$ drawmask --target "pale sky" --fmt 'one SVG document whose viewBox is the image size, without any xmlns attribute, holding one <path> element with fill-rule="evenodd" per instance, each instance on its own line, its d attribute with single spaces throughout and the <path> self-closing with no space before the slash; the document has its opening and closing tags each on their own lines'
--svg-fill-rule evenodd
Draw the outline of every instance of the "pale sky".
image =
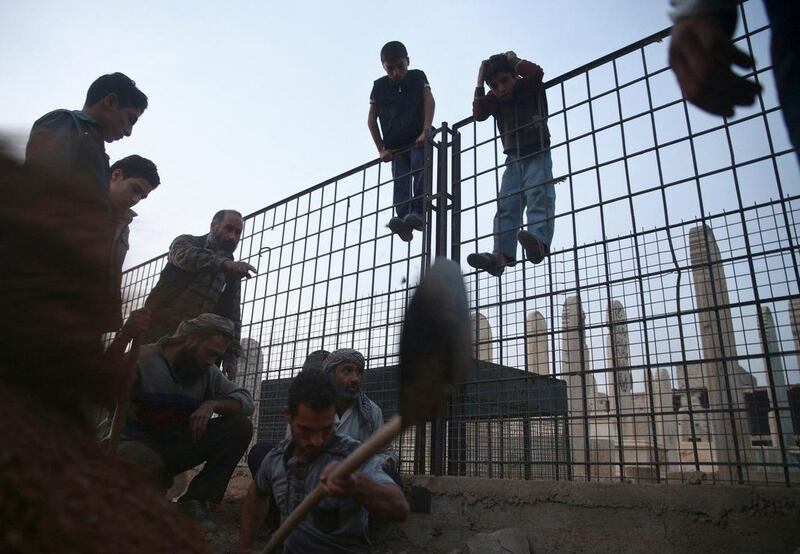
<svg viewBox="0 0 800 554">
<path fill-rule="evenodd" d="M 88 86 L 100 74 L 118 71 L 128 74 L 148 96 L 151 104 L 129 138 L 106 147 L 112 161 L 134 153 L 150 158 L 158 165 L 163 185 L 137 207 L 126 268 L 165 252 L 173 237 L 183 233 L 203 234 L 215 210 L 232 207 L 246 214 L 377 157 L 365 122 L 372 82 L 383 75 L 378 50 L 389 40 L 403 40 L 409 51 L 412 66 L 426 71 L 436 100 L 435 127 L 443 121 L 453 123 L 469 115 L 478 65 L 487 55 L 511 49 L 544 67 L 545 81 L 669 26 L 666 1 L 616 0 L 481 2 L 404 1 L 405 12 L 371 2 L 217 2 L 183 2 L 123 1 L 108 3 L 4 0 L 0 6 L 0 75 L 0 131 L 21 156 L 32 121 L 54 108 L 80 109 Z"/>
</svg>

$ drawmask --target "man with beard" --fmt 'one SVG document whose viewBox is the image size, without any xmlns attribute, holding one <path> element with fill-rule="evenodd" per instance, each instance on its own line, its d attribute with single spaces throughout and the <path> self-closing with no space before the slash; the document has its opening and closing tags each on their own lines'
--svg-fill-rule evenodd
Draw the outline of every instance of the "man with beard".
<svg viewBox="0 0 800 554">
<path fill-rule="evenodd" d="M 207 502 L 220 503 L 233 471 L 246 450 L 252 434 L 252 427 L 249 417 L 255 408 L 249 392 L 228 380 L 213 364 L 227 349 L 234 336 L 234 323 L 228 319 L 214 314 L 204 313 L 193 319 L 182 322 L 174 335 L 162 338 L 159 342 L 141 347 L 126 423 L 118 451 L 120 456 L 142 466 L 153 481 L 165 490 L 169 488 L 175 475 L 204 463 L 203 469 L 191 482 L 186 492 L 177 502 L 181 511 L 208 528 L 214 527 L 207 509 Z"/>
<path fill-rule="evenodd" d="M 254 444 L 248 454 L 247 459 L 248 467 L 254 480 L 263 460 L 267 454 L 276 444 L 274 441 L 261 441 Z M 302 366 L 302 370 L 313 369 L 322 370 L 325 360 L 331 353 L 325 350 L 316 350 L 308 354 Z M 291 436 L 290 426 L 287 423 L 286 438 Z"/>
<path fill-rule="evenodd" d="M 404 521 L 409 514 L 409 505 L 402 491 L 380 467 L 380 461 L 373 457 L 354 473 L 343 479 L 330 478 L 332 470 L 357 448 L 359 443 L 334 429 L 336 391 L 328 374 L 314 368 L 301 371 L 293 380 L 289 388 L 286 415 L 291 434 L 268 453 L 260 467 L 243 503 L 238 549 L 243 553 L 252 547 L 254 534 L 263 520 L 269 496 L 273 494 L 282 519 L 286 518 L 319 483 L 325 496 L 286 538 L 283 552 L 308 554 L 338 552 L 364 553 L 372 551 L 367 532 L 369 516 L 387 520 Z"/>
<path fill-rule="evenodd" d="M 336 428 L 337 432 L 363 442 L 385 424 L 383 414 L 380 407 L 361 391 L 361 382 L 365 368 L 364 356 L 356 350 L 346 348 L 334 351 L 325 359 L 323 370 L 330 374 L 336 390 Z M 389 446 L 377 456 L 381 460 L 383 469 L 396 483 L 401 484 L 399 472 L 399 460 L 397 454 Z"/>
<path fill-rule="evenodd" d="M 233 339 L 222 356 L 222 368 L 229 379 L 234 379 L 241 349 L 239 344 L 241 324 L 240 309 L 240 281 L 257 271 L 254 267 L 242 261 L 234 261 L 233 254 L 241 237 L 243 226 L 242 214 L 234 210 L 221 210 L 214 215 L 208 234 L 202 236 L 182 235 L 176 238 L 170 246 L 167 263 L 145 304 L 145 309 L 149 311 L 151 324 L 142 338 L 142 343 L 153 342 L 164 336 L 171 335 L 181 321 L 193 318 L 203 313 L 213 313 L 229 319 L 234 323 Z"/>
<path fill-rule="evenodd" d="M 362 391 L 360 385 L 365 368 L 365 360 L 362 354 L 355 349 L 343 348 L 330 353 L 321 349 L 310 353 L 304 362 L 303 369 L 320 369 L 329 374 L 336 392 L 335 411 L 336 412 L 334 425 L 337 432 L 358 441 L 363 442 L 385 424 L 382 409 Z M 390 445 L 377 455 L 382 463 L 382 468 L 398 485 L 402 485 L 399 472 L 399 458 Z M 267 441 L 255 443 L 248 455 L 248 465 L 254 479 L 266 455 L 273 448 L 274 443 Z M 287 425 L 286 438 L 291 438 L 291 427 Z"/>
</svg>

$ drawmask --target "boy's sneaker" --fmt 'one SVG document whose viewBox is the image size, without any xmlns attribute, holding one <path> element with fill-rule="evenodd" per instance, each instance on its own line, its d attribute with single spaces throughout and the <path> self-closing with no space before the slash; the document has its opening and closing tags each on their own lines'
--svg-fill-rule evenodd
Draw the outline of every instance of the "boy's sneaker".
<svg viewBox="0 0 800 554">
<path fill-rule="evenodd" d="M 208 510 L 204 501 L 196 499 L 188 499 L 180 498 L 177 502 L 178 510 L 190 519 L 207 530 L 212 531 L 216 529 L 216 525 L 213 520 Z"/>
<path fill-rule="evenodd" d="M 521 229 L 518 234 L 518 241 L 524 249 L 526 259 L 537 265 L 539 263 L 549 254 L 549 247 L 539 239 L 527 231 Z"/>
<path fill-rule="evenodd" d="M 397 234 L 399 238 L 405 242 L 411 241 L 413 237 L 413 233 L 411 228 L 401 219 L 398 217 L 392 217 L 388 222 L 387 226 L 393 233 Z"/>
<path fill-rule="evenodd" d="M 423 217 L 418 214 L 414 213 L 410 213 L 404 217 L 404 223 L 412 229 L 418 231 L 422 231 L 424 227 L 425 223 Z"/>
<path fill-rule="evenodd" d="M 493 253 L 486 252 L 484 253 L 476 253 L 470 254 L 467 258 L 467 263 L 474 268 L 485 271 L 490 274 L 497 277 L 501 276 L 504 271 L 505 266 L 500 264 L 497 258 Z"/>
</svg>

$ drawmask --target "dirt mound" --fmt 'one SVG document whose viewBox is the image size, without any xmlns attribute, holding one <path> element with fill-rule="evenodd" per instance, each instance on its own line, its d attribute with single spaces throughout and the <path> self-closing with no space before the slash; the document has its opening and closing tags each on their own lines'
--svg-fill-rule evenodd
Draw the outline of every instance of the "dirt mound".
<svg viewBox="0 0 800 554">
<path fill-rule="evenodd" d="M 55 411 L 11 387 L 0 384 L 0 481 L 0 552 L 160 553 L 209 552 L 200 529 L 186 519 L 131 465 L 114 458 L 104 452 L 89 433 Z"/>
</svg>

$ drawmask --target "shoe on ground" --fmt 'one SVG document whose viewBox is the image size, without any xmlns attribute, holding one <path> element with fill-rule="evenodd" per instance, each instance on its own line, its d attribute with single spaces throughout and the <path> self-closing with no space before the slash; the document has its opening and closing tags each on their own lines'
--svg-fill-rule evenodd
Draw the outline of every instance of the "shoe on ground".
<svg viewBox="0 0 800 554">
<path fill-rule="evenodd" d="M 180 499 L 176 502 L 179 511 L 193 521 L 207 530 L 211 531 L 216 529 L 216 525 L 213 520 L 204 501 L 196 499 Z"/>
<path fill-rule="evenodd" d="M 404 221 L 405 225 L 416 231 L 422 231 L 424 227 L 425 223 L 423 217 L 418 214 L 414 213 L 410 213 L 404 217 Z"/>
<path fill-rule="evenodd" d="M 518 241 L 524 250 L 526 259 L 535 264 L 540 263 L 549 253 L 549 247 L 542 241 L 527 231 L 522 230 L 517 234 Z"/>
<path fill-rule="evenodd" d="M 501 265 L 496 257 L 493 253 L 486 252 L 482 253 L 476 253 L 470 254 L 467 258 L 467 262 L 470 266 L 479 270 L 485 271 L 490 274 L 497 277 L 501 276 L 504 271 L 505 265 Z"/>
<path fill-rule="evenodd" d="M 411 241 L 413 237 L 412 229 L 404 222 L 404 220 L 398 217 L 393 217 L 388 221 L 387 227 L 402 240 L 405 242 Z"/>
</svg>

